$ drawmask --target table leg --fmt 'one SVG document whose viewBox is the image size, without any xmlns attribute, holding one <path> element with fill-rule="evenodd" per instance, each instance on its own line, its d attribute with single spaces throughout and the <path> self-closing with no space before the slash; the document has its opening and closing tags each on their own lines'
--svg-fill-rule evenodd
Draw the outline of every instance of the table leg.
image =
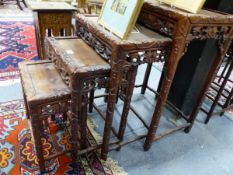
<svg viewBox="0 0 233 175">
<path fill-rule="evenodd" d="M 80 122 L 81 124 L 80 123 L 81 131 L 80 129 L 81 141 L 81 147 L 82 149 L 87 147 L 87 110 L 88 98 L 88 94 L 87 92 L 83 92 L 81 96 L 82 96 L 81 104 L 81 108 L 79 112 L 80 116 L 79 115 Z"/>
<path fill-rule="evenodd" d="M 41 173 L 45 172 L 45 162 L 43 154 L 43 150 L 42 139 L 41 141 L 42 137 L 41 128 L 42 127 L 41 122 L 38 115 L 32 115 L 31 118 L 31 124 L 33 135 L 35 145 L 36 153 L 39 163 L 39 168 Z"/>
<path fill-rule="evenodd" d="M 21 11 L 22 9 L 23 11 L 23 9 L 20 3 L 20 0 L 16 0 L 17 4 Z"/>
<path fill-rule="evenodd" d="M 74 169 L 76 170 L 76 165 L 78 157 L 78 133 L 79 129 L 78 114 L 77 106 L 78 102 L 78 93 L 75 91 L 77 87 L 74 80 L 72 80 L 72 84 L 71 87 L 73 91 L 72 90 L 71 97 L 71 117 L 70 121 L 71 129 L 71 134 L 72 154 L 72 164 Z"/>
<path fill-rule="evenodd" d="M 94 89 L 92 89 L 89 94 L 89 112 L 92 113 L 93 111 L 94 95 Z"/>
<path fill-rule="evenodd" d="M 25 6 L 26 8 L 27 6 L 27 5 L 25 1 L 26 0 L 22 0 L 22 1 Z"/>
<path fill-rule="evenodd" d="M 177 59 L 171 60 L 173 59 L 169 59 L 167 64 L 167 68 L 165 73 L 160 91 L 160 95 L 157 96 L 157 103 L 154 111 L 149 129 L 144 145 L 144 150 L 147 151 L 151 147 L 151 143 L 152 143 L 159 124 L 162 112 L 162 110 L 166 102 L 171 85 L 172 81 L 174 77 L 179 60 Z"/>
<path fill-rule="evenodd" d="M 148 63 L 145 74 L 142 86 L 141 90 L 141 94 L 145 94 L 145 93 L 148 83 L 151 71 L 152 65 L 152 63 Z"/>
<path fill-rule="evenodd" d="M 205 121 L 205 123 L 206 125 L 209 121 L 211 117 L 216 106 L 217 105 L 222 93 L 227 82 L 231 74 L 233 67 L 233 61 L 232 61 L 226 75 L 225 76 L 223 81 L 217 94 L 217 95 L 214 100 L 213 104 L 212 104 L 210 109 L 207 115 L 207 117 Z"/>
<path fill-rule="evenodd" d="M 122 78 L 123 72 L 122 68 L 123 70 L 122 64 L 123 66 L 123 59 L 125 58 L 124 53 L 121 52 L 119 47 L 115 49 L 113 49 L 112 53 L 111 71 L 109 83 L 109 89 L 108 87 L 109 94 L 107 100 L 107 108 L 105 125 L 103 139 L 103 143 L 101 153 L 101 158 L 105 160 L 107 159 L 108 149 L 108 145 L 110 140 L 112 123 L 113 119 L 114 109 L 117 95 L 117 91 L 119 87 L 120 81 Z"/>
<path fill-rule="evenodd" d="M 220 114 L 220 116 L 224 115 L 225 111 L 229 106 L 229 105 L 233 104 L 232 103 L 233 89 L 233 88 L 232 88 L 228 98 L 227 99 L 225 103 L 222 108 L 223 110 Z"/>
<path fill-rule="evenodd" d="M 129 112 L 131 99 L 132 97 L 135 84 L 136 77 L 137 73 L 138 66 L 136 66 L 132 68 L 133 69 L 128 71 L 130 71 L 129 74 L 130 74 L 127 81 L 128 81 L 128 83 L 124 100 L 124 104 L 123 111 L 121 116 L 121 120 L 118 134 L 118 139 L 121 140 L 123 139 L 124 134 L 127 122 L 128 114 Z"/>
</svg>

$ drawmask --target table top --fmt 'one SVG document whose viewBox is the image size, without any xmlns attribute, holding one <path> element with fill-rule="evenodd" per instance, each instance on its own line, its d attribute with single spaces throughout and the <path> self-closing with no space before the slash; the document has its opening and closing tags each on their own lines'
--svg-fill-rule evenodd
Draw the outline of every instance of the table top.
<svg viewBox="0 0 233 175">
<path fill-rule="evenodd" d="M 110 46 L 114 46 L 118 45 L 119 46 L 124 47 L 125 50 L 136 49 L 134 48 L 141 49 L 146 49 L 165 46 L 170 45 L 172 41 L 169 37 L 165 37 L 142 26 L 143 25 L 136 24 L 136 28 L 131 31 L 131 32 L 126 39 L 122 40 L 111 32 L 106 29 L 98 23 L 98 17 L 87 16 L 80 14 L 79 13 L 76 17 L 77 23 L 81 23 L 87 27 L 89 31 L 90 32 L 94 33 L 97 37 L 99 37 L 109 44 Z"/>
<path fill-rule="evenodd" d="M 110 70 L 110 65 L 103 59 L 90 47 L 83 41 L 80 39 L 69 37 L 65 38 L 61 37 L 56 37 L 58 38 L 47 38 L 47 40 L 53 48 L 58 55 L 59 53 L 59 59 L 61 59 L 66 68 L 67 68 L 68 72 L 73 73 L 89 73 L 97 70 Z"/>
<path fill-rule="evenodd" d="M 162 14 L 171 18 L 176 19 L 181 19 L 185 17 L 188 17 L 191 23 L 201 23 L 199 22 L 208 23 L 232 23 L 233 21 L 233 15 L 222 12 L 212 10 L 204 9 L 200 10 L 200 12 L 196 14 L 188 12 L 172 7 L 171 7 L 168 5 L 154 1 L 155 2 L 148 2 L 144 3 L 142 10 L 146 10 L 152 12 L 152 11 L 156 13 Z"/>
<path fill-rule="evenodd" d="M 75 11 L 76 9 L 76 8 L 72 6 L 65 2 L 39 2 L 29 1 L 28 4 L 29 8 L 33 11 L 62 11 L 60 10 L 65 11 Z"/>
<path fill-rule="evenodd" d="M 71 93 L 70 88 L 64 83 L 56 69 L 54 64 L 50 61 L 46 60 L 47 61 L 41 61 L 23 62 L 19 64 L 20 71 L 22 79 L 22 81 L 24 85 L 24 90 L 26 94 L 28 103 L 32 104 L 42 104 L 42 101 L 52 101 L 67 98 L 69 98 Z"/>
</svg>

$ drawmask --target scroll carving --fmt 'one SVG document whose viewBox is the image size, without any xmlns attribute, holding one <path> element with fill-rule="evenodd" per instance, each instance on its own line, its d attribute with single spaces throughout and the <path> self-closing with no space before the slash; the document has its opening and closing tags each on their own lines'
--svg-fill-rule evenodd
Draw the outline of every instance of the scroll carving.
<svg viewBox="0 0 233 175">
<path fill-rule="evenodd" d="M 148 13 L 142 12 L 139 18 L 139 23 L 140 23 L 154 30 L 159 33 L 165 34 L 167 36 L 173 37 L 175 29 L 175 24 L 174 22 L 156 14 L 152 14 Z M 156 15 L 156 18 L 155 16 Z"/>
</svg>

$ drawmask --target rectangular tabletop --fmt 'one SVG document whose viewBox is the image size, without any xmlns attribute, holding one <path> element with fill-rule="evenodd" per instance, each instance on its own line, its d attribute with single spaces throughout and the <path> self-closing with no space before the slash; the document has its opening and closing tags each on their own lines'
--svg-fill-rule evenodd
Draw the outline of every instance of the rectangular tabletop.
<svg viewBox="0 0 233 175">
<path fill-rule="evenodd" d="M 136 27 L 131 32 L 126 39 L 122 40 L 111 32 L 99 24 L 98 23 L 98 18 L 96 17 L 85 16 L 80 14 L 78 14 L 76 18 L 77 22 L 77 23 L 81 23 L 87 27 L 89 32 L 96 35 L 96 37 L 100 38 L 106 42 L 112 47 L 116 46 L 120 46 L 124 47 L 124 50 L 143 49 L 150 49 L 154 47 L 163 46 L 161 47 L 166 46 L 172 42 L 173 41 L 169 38 L 161 35 L 146 28 L 141 25 L 137 24 Z"/>
<path fill-rule="evenodd" d="M 217 11 L 204 9 L 200 10 L 197 14 L 192 13 L 181 10 L 155 1 L 155 2 L 151 3 L 153 2 L 144 3 L 144 7 L 143 8 L 148 10 L 149 11 L 153 11 L 154 13 L 163 14 L 167 14 L 164 16 L 168 16 L 172 19 L 180 19 L 183 17 L 188 17 L 191 23 L 213 23 L 211 24 L 218 23 L 232 23 L 233 21 L 233 15 Z"/>
<path fill-rule="evenodd" d="M 40 2 L 28 1 L 28 5 L 31 10 L 34 11 L 55 11 L 59 10 L 68 11 L 75 11 L 76 9 L 76 8 L 72 6 L 67 3 L 63 2 Z"/>
</svg>

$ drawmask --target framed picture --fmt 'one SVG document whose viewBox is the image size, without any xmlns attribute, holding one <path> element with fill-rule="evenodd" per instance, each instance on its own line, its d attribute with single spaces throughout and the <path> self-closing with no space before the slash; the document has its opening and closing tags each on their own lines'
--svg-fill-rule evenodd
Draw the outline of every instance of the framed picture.
<svg viewBox="0 0 233 175">
<path fill-rule="evenodd" d="M 144 1 L 145 0 L 105 0 L 104 4 L 101 11 L 98 21 L 98 23 L 109 30 L 113 33 L 118 36 L 122 39 L 124 39 L 134 26 L 136 22 L 137 18 L 139 14 Z"/>
<path fill-rule="evenodd" d="M 198 13 L 203 6 L 206 0 L 157 0 L 157 1 L 173 6 L 186 11 L 194 13 Z"/>
</svg>

